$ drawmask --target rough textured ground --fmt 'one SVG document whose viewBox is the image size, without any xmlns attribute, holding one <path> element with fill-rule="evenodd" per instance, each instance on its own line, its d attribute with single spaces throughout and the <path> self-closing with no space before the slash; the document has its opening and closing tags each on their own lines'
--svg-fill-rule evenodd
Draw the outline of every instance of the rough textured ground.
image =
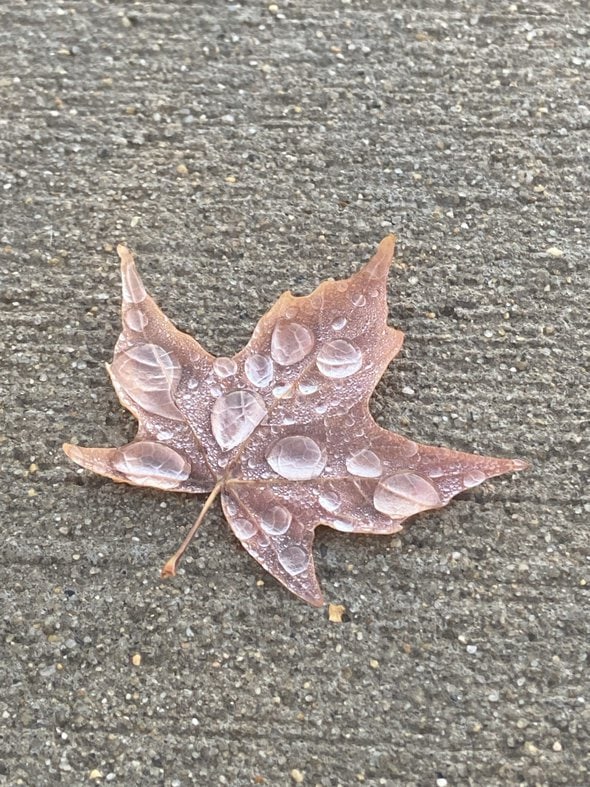
<svg viewBox="0 0 590 787">
<path fill-rule="evenodd" d="M 587 16 L 582 2 L 456 2 L 376 0 L 214 3 L 14 0 L 0 9 L 1 307 L 2 484 L 0 770 L 1 784 L 240 785 L 584 785 L 589 781 L 587 504 L 582 439 L 588 404 L 587 264 L 583 174 L 588 168 Z M 231 354 L 246 340 L 257 318 L 284 288 L 307 292 L 324 277 L 350 274 L 391 228 L 401 235 L 400 257 L 390 285 L 391 322 L 408 333 L 404 351 L 378 388 L 373 410 L 383 424 L 423 441 L 532 460 L 532 472 L 489 482 L 438 513 L 421 517 L 400 538 L 351 537 L 322 530 L 316 555 L 326 597 L 347 607 L 340 625 L 286 593 L 240 549 L 216 510 L 209 518 L 176 581 L 160 582 L 157 572 L 198 512 L 200 500 L 123 487 L 78 471 L 61 453 L 63 440 L 116 445 L 133 435 L 133 419 L 118 405 L 104 369 L 118 333 L 119 283 L 114 244 L 124 240 L 136 250 L 145 281 L 170 316 L 213 351 Z"/>
</svg>

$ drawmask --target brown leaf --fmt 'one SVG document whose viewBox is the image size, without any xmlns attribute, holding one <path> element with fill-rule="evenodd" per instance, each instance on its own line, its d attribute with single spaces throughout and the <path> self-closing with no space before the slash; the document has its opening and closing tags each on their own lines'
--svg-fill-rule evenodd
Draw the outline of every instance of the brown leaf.
<svg viewBox="0 0 590 787">
<path fill-rule="evenodd" d="M 323 524 L 343 532 L 395 534 L 408 516 L 445 505 L 455 495 L 493 476 L 527 467 L 523 461 L 483 457 L 420 444 L 377 426 L 369 412 L 369 398 L 384 370 L 402 347 L 403 334 L 387 325 L 386 283 L 394 249 L 394 236 L 384 238 L 372 260 L 346 281 L 327 280 L 308 296 L 296 297 L 287 291 L 260 320 L 247 346 L 232 358 L 211 356 L 192 338 L 176 329 L 144 289 L 130 251 L 119 245 L 123 284 L 123 327 L 109 372 L 120 401 L 140 422 L 135 440 L 119 448 L 84 448 L 65 444 L 65 453 L 79 465 L 120 482 L 181 492 L 210 494 L 199 516 L 177 553 L 165 564 L 163 575 L 174 575 L 178 561 L 218 494 L 230 526 L 246 550 L 289 590 L 315 606 L 323 603 L 314 568 L 312 546 L 316 526 Z"/>
</svg>

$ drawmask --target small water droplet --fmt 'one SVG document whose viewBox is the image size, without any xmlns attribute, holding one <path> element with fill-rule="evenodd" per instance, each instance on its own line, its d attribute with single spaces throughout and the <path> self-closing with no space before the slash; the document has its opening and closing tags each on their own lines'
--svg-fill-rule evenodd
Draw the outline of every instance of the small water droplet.
<svg viewBox="0 0 590 787">
<path fill-rule="evenodd" d="M 263 399 L 257 394 L 248 390 L 237 390 L 224 394 L 216 399 L 212 409 L 211 418 L 211 423 L 213 434 L 217 442 L 224 451 L 234 448 L 248 438 L 266 415 L 267 411 Z"/>
<path fill-rule="evenodd" d="M 209 384 L 208 388 L 210 396 L 214 398 L 220 397 L 222 393 L 222 389 L 216 385 L 210 384 Z"/>
<path fill-rule="evenodd" d="M 476 469 L 474 469 L 465 473 L 463 477 L 463 483 L 466 488 L 471 488 L 480 484 L 486 480 L 486 475 L 482 472 Z"/>
<path fill-rule="evenodd" d="M 234 500 L 228 496 L 224 494 L 223 501 L 224 509 L 228 516 L 232 517 L 237 514 L 238 508 Z"/>
<path fill-rule="evenodd" d="M 293 397 L 293 390 L 291 384 L 284 384 L 275 386 L 272 391 L 273 396 L 278 399 L 282 398 L 285 399 L 289 399 Z"/>
<path fill-rule="evenodd" d="M 346 468 L 351 474 L 363 477 L 379 477 L 382 473 L 382 463 L 380 459 L 374 452 L 369 449 L 362 449 L 349 456 L 346 460 Z"/>
<path fill-rule="evenodd" d="M 328 405 L 326 403 L 322 403 L 313 408 L 316 413 L 321 415 L 326 413 L 328 409 Z"/>
<path fill-rule="evenodd" d="M 310 331 L 304 326 L 294 322 L 279 322 L 275 327 L 272 335 L 271 344 L 271 354 L 273 359 L 282 366 L 286 366 L 291 365 L 300 361 L 307 356 L 313 347 L 314 343 L 313 337 Z"/>
<path fill-rule="evenodd" d="M 256 534 L 257 530 L 256 525 L 244 518 L 237 518 L 232 520 L 231 525 L 237 537 L 241 540 L 247 540 Z"/>
<path fill-rule="evenodd" d="M 278 552 L 278 560 L 286 571 L 291 575 L 296 575 L 302 573 L 306 568 L 308 564 L 308 555 L 302 548 L 296 545 L 292 545 Z"/>
<path fill-rule="evenodd" d="M 292 306 L 288 308 L 287 308 L 285 312 L 285 318 L 289 320 L 291 320 L 295 318 L 298 312 L 298 308 L 296 306 Z"/>
<path fill-rule="evenodd" d="M 264 511 L 261 518 L 261 525 L 264 531 L 272 535 L 283 535 L 288 529 L 292 520 L 292 516 L 289 510 L 280 505 L 275 505 Z"/>
<path fill-rule="evenodd" d="M 217 357 L 213 363 L 213 370 L 222 379 L 226 378 L 235 374 L 237 370 L 237 364 L 233 359 L 225 357 Z"/>
<path fill-rule="evenodd" d="M 365 296 L 361 293 L 356 292 L 351 294 L 350 299 L 353 306 L 357 307 L 361 307 L 365 306 L 367 302 Z"/>
<path fill-rule="evenodd" d="M 246 359 L 245 364 L 245 372 L 248 379 L 254 386 L 262 388 L 267 386 L 272 382 L 274 369 L 272 360 L 267 356 L 259 354 L 254 354 Z"/>
<path fill-rule="evenodd" d="M 173 436 L 173 432 L 168 430 L 161 430 L 157 431 L 156 435 L 159 441 L 160 440 L 168 440 L 172 438 Z"/>
<path fill-rule="evenodd" d="M 220 456 L 218 460 L 217 464 L 221 467 L 223 468 L 227 466 L 229 458 L 226 456 Z"/>
<path fill-rule="evenodd" d="M 319 388 L 318 384 L 310 382 L 311 383 L 299 383 L 299 389 L 300 393 L 304 395 L 310 395 L 317 392 Z"/>
<path fill-rule="evenodd" d="M 350 376 L 359 370 L 362 365 L 362 355 L 359 349 L 343 339 L 336 339 L 322 346 L 316 358 L 316 364 L 321 373 L 327 377 L 340 379 Z"/>
<path fill-rule="evenodd" d="M 141 310 L 136 308 L 128 308 L 125 312 L 124 320 L 126 325 L 132 330 L 136 332 L 141 332 L 146 326 L 148 322 L 147 318 Z"/>
<path fill-rule="evenodd" d="M 320 476 L 326 464 L 326 454 L 312 438 L 301 435 L 291 435 L 280 440 L 272 446 L 266 457 L 271 468 L 279 475 L 289 480 L 308 480 Z"/>
<path fill-rule="evenodd" d="M 338 317 L 332 322 L 332 326 L 331 326 L 333 330 L 338 331 L 342 330 L 347 324 L 347 319 L 344 317 Z"/>
<path fill-rule="evenodd" d="M 354 532 L 354 523 L 351 519 L 339 517 L 337 518 L 330 518 L 330 526 L 335 529 L 341 532 Z"/>
<path fill-rule="evenodd" d="M 441 502 L 438 492 L 432 484 L 422 477 L 414 473 L 408 472 L 397 474 L 387 477 L 378 483 L 374 493 L 374 505 L 377 510 L 393 518 L 406 517 L 427 509 L 440 506 Z"/>
<path fill-rule="evenodd" d="M 341 501 L 340 497 L 337 493 L 329 491 L 322 491 L 319 496 L 319 503 L 321 507 L 325 510 L 329 512 L 333 512 L 337 510 L 341 505 Z"/>
</svg>

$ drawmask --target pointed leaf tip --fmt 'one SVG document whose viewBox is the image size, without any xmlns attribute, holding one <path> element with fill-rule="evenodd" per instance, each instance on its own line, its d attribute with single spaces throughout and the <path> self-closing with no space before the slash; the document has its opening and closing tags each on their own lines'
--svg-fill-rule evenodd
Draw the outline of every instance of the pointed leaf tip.
<svg viewBox="0 0 590 787">
<path fill-rule="evenodd" d="M 386 276 L 394 256 L 396 241 L 396 236 L 392 234 L 387 234 L 379 244 L 374 254 L 365 267 L 365 270 L 369 271 L 372 277 Z"/>
<path fill-rule="evenodd" d="M 118 254 L 120 258 L 122 264 L 134 264 L 134 258 L 130 250 L 123 244 L 119 244 L 116 248 Z"/>
</svg>

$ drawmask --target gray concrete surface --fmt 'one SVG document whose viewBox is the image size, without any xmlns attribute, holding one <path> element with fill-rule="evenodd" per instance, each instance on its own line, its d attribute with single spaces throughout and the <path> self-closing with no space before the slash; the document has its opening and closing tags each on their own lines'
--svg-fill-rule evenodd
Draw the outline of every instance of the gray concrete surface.
<svg viewBox="0 0 590 787">
<path fill-rule="evenodd" d="M 2 465 L 0 784 L 286 785 L 581 785 L 589 783 L 587 491 L 582 438 L 589 403 L 582 387 L 588 359 L 585 174 L 588 168 L 587 5 L 581 2 L 279 1 L 277 10 L 265 2 L 144 2 L 18 0 L 2 4 L 0 31 Z M 424 441 L 531 460 L 530 473 L 496 480 L 416 522 L 400 538 L 350 537 L 323 530 L 316 545 L 318 567 L 327 599 L 347 607 L 342 624 L 290 597 L 239 548 L 217 510 L 210 516 L 176 581 L 161 583 L 157 572 L 198 512 L 200 500 L 123 487 L 78 471 L 59 450 L 64 439 L 93 445 L 123 443 L 133 432 L 133 419 L 118 405 L 104 369 L 118 334 L 119 280 L 113 245 L 124 240 L 136 250 L 144 279 L 170 316 L 216 352 L 232 353 L 246 340 L 257 318 L 284 288 L 307 291 L 325 276 L 349 274 L 391 228 L 400 233 L 400 257 L 390 285 L 391 322 L 407 332 L 406 347 L 377 390 L 373 411 L 383 424 Z"/>
</svg>

